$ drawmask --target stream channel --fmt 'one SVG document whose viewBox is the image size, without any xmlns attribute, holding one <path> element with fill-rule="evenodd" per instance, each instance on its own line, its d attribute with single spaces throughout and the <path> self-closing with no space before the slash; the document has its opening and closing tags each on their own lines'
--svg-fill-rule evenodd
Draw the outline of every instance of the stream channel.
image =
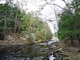
<svg viewBox="0 0 80 60">
<path fill-rule="evenodd" d="M 51 45 L 45 45 L 45 43 L 42 44 L 30 44 L 30 45 L 12 45 L 12 46 L 8 46 L 8 47 L 2 47 L 2 49 L 0 50 L 0 60 L 51 60 L 49 58 L 50 57 L 53 51 L 53 49 L 51 49 L 49 48 Z M 52 44 L 53 45 L 53 44 Z"/>
</svg>

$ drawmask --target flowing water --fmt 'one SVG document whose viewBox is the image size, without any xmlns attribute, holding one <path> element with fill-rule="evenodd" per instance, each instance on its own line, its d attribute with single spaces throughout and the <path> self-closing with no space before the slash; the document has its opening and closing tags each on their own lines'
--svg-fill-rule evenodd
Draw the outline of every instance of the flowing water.
<svg viewBox="0 0 80 60">
<path fill-rule="evenodd" d="M 0 60 L 48 60 L 49 57 L 51 52 L 49 49 L 49 46 L 45 46 L 36 44 L 32 44 L 28 45 L 23 45 L 25 46 L 21 45 L 16 46 L 6 47 L 6 50 L 5 48 L 3 52 L 0 52 L 3 54 L 0 56 Z"/>
</svg>

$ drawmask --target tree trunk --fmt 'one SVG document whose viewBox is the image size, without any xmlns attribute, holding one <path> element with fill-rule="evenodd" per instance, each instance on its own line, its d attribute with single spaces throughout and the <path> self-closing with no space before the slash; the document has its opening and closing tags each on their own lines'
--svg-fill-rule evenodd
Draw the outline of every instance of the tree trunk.
<svg viewBox="0 0 80 60">
<path fill-rule="evenodd" d="M 72 35 L 70 35 L 71 42 L 69 42 L 73 45 L 74 44 Z"/>
<path fill-rule="evenodd" d="M 78 33 L 77 36 L 78 43 L 80 43 L 80 37 Z"/>
</svg>

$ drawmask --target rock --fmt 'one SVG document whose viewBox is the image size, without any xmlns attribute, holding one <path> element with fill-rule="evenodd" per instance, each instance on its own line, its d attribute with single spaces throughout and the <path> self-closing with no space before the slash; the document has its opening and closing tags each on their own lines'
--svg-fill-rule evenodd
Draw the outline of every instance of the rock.
<svg viewBox="0 0 80 60">
<path fill-rule="evenodd" d="M 46 46 L 46 43 L 39 43 L 39 45 Z"/>
<path fill-rule="evenodd" d="M 30 60 L 30 58 L 26 58 L 23 60 Z"/>
<path fill-rule="evenodd" d="M 33 43 L 36 43 L 36 35 L 33 33 L 32 32 L 29 36 L 29 41 Z"/>
<path fill-rule="evenodd" d="M 48 48 L 52 49 L 56 49 L 57 46 L 53 45 Z"/>
<path fill-rule="evenodd" d="M 57 37 L 53 37 L 52 40 L 55 42 L 59 42 L 59 39 Z"/>
<path fill-rule="evenodd" d="M 22 31 L 21 34 L 23 36 L 26 38 L 29 38 L 29 35 L 27 31 Z"/>
<path fill-rule="evenodd" d="M 15 38 L 10 35 L 6 35 L 4 39 L 7 40 L 14 40 Z"/>
<path fill-rule="evenodd" d="M 35 57 L 31 60 L 43 60 L 44 57 L 42 56 L 38 56 L 40 57 Z"/>
<path fill-rule="evenodd" d="M 58 60 L 64 60 L 68 59 L 69 60 L 68 54 L 67 56 L 65 53 L 61 50 L 63 49 L 58 49 L 57 51 L 56 49 L 55 55 Z"/>
<path fill-rule="evenodd" d="M 25 40 L 27 39 L 23 37 L 19 37 L 21 38 L 20 39 Z"/>
<path fill-rule="evenodd" d="M 69 60 L 69 57 L 65 57 L 65 58 L 62 59 L 64 60 Z"/>
</svg>

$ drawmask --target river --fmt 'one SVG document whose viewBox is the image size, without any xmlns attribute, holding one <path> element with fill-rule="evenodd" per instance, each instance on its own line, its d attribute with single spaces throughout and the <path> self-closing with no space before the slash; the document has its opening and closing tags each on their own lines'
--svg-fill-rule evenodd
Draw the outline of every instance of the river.
<svg viewBox="0 0 80 60">
<path fill-rule="evenodd" d="M 50 56 L 51 51 L 50 51 L 48 46 L 46 46 L 35 44 L 32 44 L 28 45 L 16 45 L 4 48 L 4 51 L 1 52 L 2 54 L 1 58 L 0 56 L 1 59 L 0 60 L 46 60 L 44 59 L 48 60 L 49 54 Z"/>
<path fill-rule="evenodd" d="M 16 45 L 5 47 L 0 51 L 0 60 L 56 60 L 53 58 L 56 58 L 56 55 L 55 57 L 53 53 L 54 49 L 53 48 L 49 48 L 54 44 L 50 42 L 49 43 L 47 42 L 44 43 L 40 43 L 25 45 Z M 62 60 L 62 58 L 60 59 L 56 59 L 58 60 Z M 51 44 L 50 45 L 50 43 L 51 43 Z M 51 57 L 52 56 L 54 57 Z"/>
</svg>

